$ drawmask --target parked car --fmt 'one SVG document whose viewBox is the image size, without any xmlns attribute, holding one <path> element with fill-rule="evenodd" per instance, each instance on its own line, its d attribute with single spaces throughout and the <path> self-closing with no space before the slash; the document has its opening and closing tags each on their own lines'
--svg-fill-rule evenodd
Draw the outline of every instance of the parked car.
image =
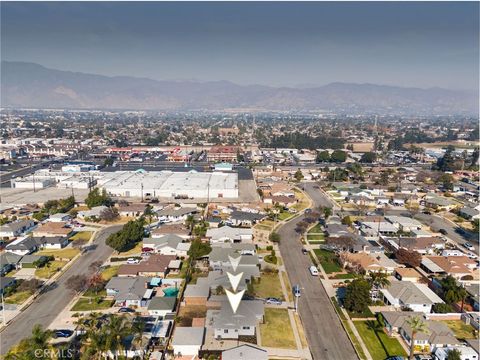
<svg viewBox="0 0 480 360">
<path fill-rule="evenodd" d="M 139 262 L 139 260 L 134 258 L 128 258 L 126 262 L 128 264 L 138 264 Z"/>
<path fill-rule="evenodd" d="M 302 248 L 302 252 L 305 256 L 306 255 L 308 254 L 308 250 L 306 248 Z"/>
<path fill-rule="evenodd" d="M 467 242 L 462 245 L 467 249 L 471 251 L 474 251 L 475 250 L 474 246 L 470 243 Z"/>
<path fill-rule="evenodd" d="M 265 299 L 265 304 L 278 305 L 282 305 L 282 301 L 279 299 L 272 297 L 268 298 Z"/>
<path fill-rule="evenodd" d="M 319 274 L 317 267 L 312 265 L 312 266 L 309 267 L 309 270 L 312 276 L 318 276 Z"/>
<path fill-rule="evenodd" d="M 127 307 L 122 307 L 117 311 L 120 313 L 135 313 L 135 310 Z"/>
<path fill-rule="evenodd" d="M 447 235 L 447 230 L 446 230 L 442 228 L 442 229 L 439 230 L 440 233 L 444 235 Z"/>
<path fill-rule="evenodd" d="M 293 290 L 293 293 L 295 297 L 300 297 L 301 295 L 300 287 L 299 285 L 295 285 L 292 290 Z"/>
<path fill-rule="evenodd" d="M 72 330 L 66 329 L 59 329 L 54 331 L 54 337 L 57 338 L 68 338 L 72 336 L 74 332 Z"/>
</svg>

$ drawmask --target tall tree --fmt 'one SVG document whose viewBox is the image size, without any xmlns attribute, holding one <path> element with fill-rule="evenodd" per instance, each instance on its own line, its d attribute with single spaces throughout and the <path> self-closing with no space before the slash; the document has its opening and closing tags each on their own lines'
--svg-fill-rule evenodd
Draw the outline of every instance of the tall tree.
<svg viewBox="0 0 480 360">
<path fill-rule="evenodd" d="M 350 311 L 360 313 L 366 311 L 371 302 L 370 295 L 371 285 L 366 281 L 362 279 L 355 279 L 347 286 L 345 295 L 344 304 L 345 308 Z"/>
<path fill-rule="evenodd" d="M 419 333 L 423 333 L 428 334 L 429 332 L 427 324 L 419 317 L 421 316 L 410 316 L 406 321 L 409 326 L 410 326 L 411 332 L 410 347 L 409 360 L 413 360 L 414 354 L 414 350 L 416 335 Z"/>
</svg>

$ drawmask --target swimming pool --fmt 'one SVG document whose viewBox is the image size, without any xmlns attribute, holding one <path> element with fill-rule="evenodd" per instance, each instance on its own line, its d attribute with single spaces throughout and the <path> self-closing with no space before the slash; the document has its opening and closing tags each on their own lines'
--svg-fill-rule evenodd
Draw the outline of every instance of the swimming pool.
<svg viewBox="0 0 480 360">
<path fill-rule="evenodd" d="M 163 290 L 165 297 L 176 297 L 179 291 L 179 289 L 172 287 L 170 287 Z"/>
</svg>

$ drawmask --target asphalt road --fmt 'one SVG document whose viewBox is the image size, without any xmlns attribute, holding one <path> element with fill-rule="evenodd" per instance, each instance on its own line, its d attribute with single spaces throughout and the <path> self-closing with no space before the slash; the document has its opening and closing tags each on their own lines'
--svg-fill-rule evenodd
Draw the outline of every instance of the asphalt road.
<svg viewBox="0 0 480 360">
<path fill-rule="evenodd" d="M 105 244 L 106 238 L 111 234 L 120 230 L 123 225 L 116 225 L 100 230 L 97 234 L 93 242 L 96 248 L 82 255 L 56 282 L 51 285 L 51 289 L 38 296 L 36 300 L 13 320 L 0 334 L 0 354 L 3 355 L 14 345 L 24 338 L 30 336 L 32 329 L 35 324 L 40 324 L 45 329 L 69 303 L 75 295 L 65 287 L 71 275 L 87 274 L 89 271 L 89 265 L 96 261 L 100 261 L 104 262 L 112 253 L 112 249 Z"/>
<path fill-rule="evenodd" d="M 310 350 L 315 360 L 343 360 L 358 359 L 354 349 L 350 342 L 332 305 L 325 290 L 321 284 L 318 277 L 313 277 L 307 268 L 312 265 L 310 257 L 302 254 L 302 245 L 299 239 L 299 235 L 294 230 L 297 223 L 304 217 L 300 216 L 280 227 L 278 231 L 281 237 L 279 246 L 290 281 L 292 285 L 299 284 L 302 289 L 298 308 L 305 330 Z M 316 206 L 331 206 L 330 202 L 321 194 L 319 190 L 314 188 L 314 184 L 305 184 L 305 189 L 312 198 Z"/>
</svg>

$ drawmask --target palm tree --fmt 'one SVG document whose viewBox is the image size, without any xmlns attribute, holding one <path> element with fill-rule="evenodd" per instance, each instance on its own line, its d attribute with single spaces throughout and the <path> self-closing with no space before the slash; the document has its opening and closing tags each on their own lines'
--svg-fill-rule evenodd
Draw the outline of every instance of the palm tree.
<svg viewBox="0 0 480 360">
<path fill-rule="evenodd" d="M 144 341 L 143 343 L 144 338 L 143 335 L 145 327 L 145 323 L 142 319 L 137 319 L 137 321 L 133 322 L 132 326 L 131 327 L 131 334 L 133 334 L 133 338 L 132 342 L 134 343 L 136 347 L 140 348 L 142 353 L 142 360 L 144 357 Z"/>
<path fill-rule="evenodd" d="M 122 346 L 123 345 L 125 336 L 127 336 L 129 332 L 126 323 L 126 318 L 123 316 L 116 316 L 112 314 L 109 317 L 109 321 L 106 327 L 107 337 L 106 343 L 108 350 L 112 351 L 115 359 L 118 359 L 118 353 Z"/>
<path fill-rule="evenodd" d="M 371 285 L 377 289 L 386 287 L 386 286 L 390 285 L 390 281 L 388 279 L 388 275 L 383 272 L 377 271 L 375 272 L 370 272 L 367 278 L 367 280 Z"/>
<path fill-rule="evenodd" d="M 414 356 L 414 346 L 415 338 L 418 333 L 422 333 L 426 334 L 430 333 L 426 322 L 422 320 L 420 316 L 410 316 L 406 321 L 406 323 L 410 326 L 411 330 L 410 343 L 410 349 L 409 360 L 412 360 Z"/>
</svg>

